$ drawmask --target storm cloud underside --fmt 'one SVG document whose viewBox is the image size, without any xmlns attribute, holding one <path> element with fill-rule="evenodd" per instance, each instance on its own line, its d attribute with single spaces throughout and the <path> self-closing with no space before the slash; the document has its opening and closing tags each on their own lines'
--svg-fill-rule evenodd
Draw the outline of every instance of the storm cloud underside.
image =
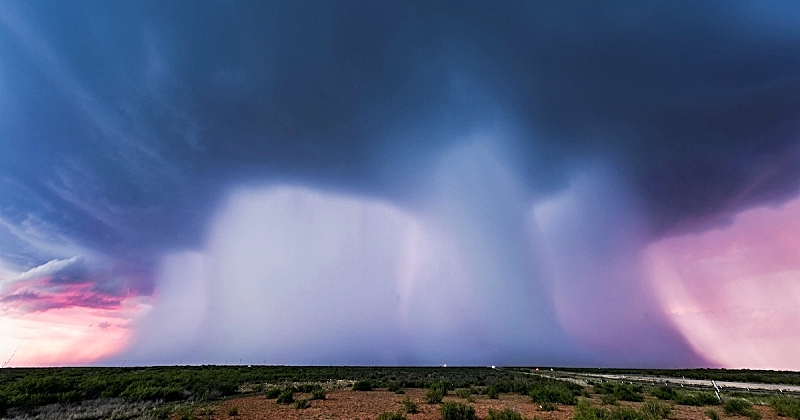
<svg viewBox="0 0 800 420">
<path fill-rule="evenodd" d="M 774 294 L 746 307 L 720 291 L 732 280 L 756 290 L 778 281 L 762 261 L 793 246 L 740 256 L 741 275 L 708 276 L 705 261 L 687 257 L 694 247 L 745 240 L 754 224 L 797 223 L 792 203 L 797 195 L 800 122 L 800 8 L 793 2 L 704 4 L 620 3 L 588 6 L 579 2 L 396 4 L 205 2 L 187 8 L 180 2 L 32 4 L 6 2 L 0 5 L 0 319 L 1 351 L 11 353 L 23 338 L 18 363 L 218 363 L 232 361 L 279 363 L 702 365 L 796 368 L 787 357 L 772 365 L 748 351 L 724 352 L 688 325 L 705 325 L 704 336 L 769 346 L 774 355 L 795 344 L 796 312 L 780 312 L 785 329 L 735 335 L 719 330 L 728 320 L 762 316 Z M 91 341 L 105 344 L 71 360 L 67 351 L 44 354 L 42 349 L 56 342 L 69 349 Z M 783 307 L 798 305 L 800 297 L 787 293 Z M 696 321 L 687 323 L 686 303 L 692 301 Z M 61 319 L 64 334 L 52 333 Z"/>
</svg>

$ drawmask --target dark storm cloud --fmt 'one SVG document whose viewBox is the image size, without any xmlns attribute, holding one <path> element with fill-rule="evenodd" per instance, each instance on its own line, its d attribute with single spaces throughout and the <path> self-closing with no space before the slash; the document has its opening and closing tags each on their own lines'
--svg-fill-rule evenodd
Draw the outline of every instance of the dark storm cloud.
<svg viewBox="0 0 800 420">
<path fill-rule="evenodd" d="M 379 190 L 381 161 L 375 157 L 382 144 L 400 139 L 413 158 L 499 118 L 518 127 L 520 140 L 529 146 L 527 164 L 537 188 L 558 187 L 563 164 L 575 155 L 604 155 L 624 165 L 663 230 L 683 220 L 786 196 L 796 190 L 800 65 L 795 4 L 631 2 L 612 6 L 557 2 L 490 4 L 366 4 L 298 2 L 265 5 L 260 2 L 202 2 L 190 7 L 178 2 L 129 5 L 93 3 L 14 6 L 16 16 L 49 47 L 27 44 L 6 27 L 4 49 L 19 64 L 6 69 L 20 86 L 13 105 L 30 107 L 13 138 L 5 154 L 14 174 L 60 202 L 70 203 L 76 182 L 87 195 L 85 205 L 102 215 L 78 209 L 69 222 L 86 232 L 86 224 L 100 220 L 96 235 L 133 236 L 122 228 L 131 225 L 140 235 L 182 219 L 168 215 L 191 213 L 190 206 L 204 206 L 183 190 L 232 172 L 252 171 Z M 75 173 L 68 161 L 94 162 L 88 173 Z M 39 96 L 20 97 L 34 86 Z"/>
<path fill-rule="evenodd" d="M 644 228 L 650 236 L 709 226 L 746 207 L 783 200 L 797 193 L 800 95 L 800 6 L 795 2 L 519 2 L 400 3 L 203 1 L 199 2 L 116 2 L 2 3 L 0 11 L 0 259 L 21 272 L 48 262 L 93 252 L 96 287 L 152 293 L 152 271 L 164 250 L 196 247 L 202 240 L 205 226 L 229 184 L 254 179 L 293 182 L 387 199 L 407 208 L 416 206 L 409 192 L 419 188 L 419 171 L 427 171 L 433 157 L 476 132 L 496 130 L 509 137 L 508 152 L 529 196 L 548 196 L 566 188 L 576 167 L 595 159 L 611 163 L 644 212 Z"/>
</svg>

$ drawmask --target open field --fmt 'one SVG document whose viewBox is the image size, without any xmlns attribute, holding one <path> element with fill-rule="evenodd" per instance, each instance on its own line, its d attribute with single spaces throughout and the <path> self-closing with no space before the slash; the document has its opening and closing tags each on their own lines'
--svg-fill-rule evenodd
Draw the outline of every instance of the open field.
<svg viewBox="0 0 800 420">
<path fill-rule="evenodd" d="M 385 419 L 439 419 L 462 418 L 497 419 L 527 419 L 630 420 L 747 418 L 757 420 L 800 418 L 800 400 L 791 385 L 771 383 L 772 389 L 722 387 L 718 397 L 709 379 L 692 379 L 692 375 L 707 375 L 709 370 L 659 371 L 674 374 L 669 377 L 644 370 L 607 370 L 461 367 L 323 367 L 246 366 L 175 366 L 171 367 L 7 369 L 0 370 L 0 407 L 5 418 L 30 419 L 202 419 L 302 419 L 376 419 L 383 413 Z M 786 382 L 794 383 L 800 374 L 792 372 L 754 372 L 758 376 L 786 378 Z M 720 379 L 734 378 L 726 371 L 715 371 Z"/>
</svg>

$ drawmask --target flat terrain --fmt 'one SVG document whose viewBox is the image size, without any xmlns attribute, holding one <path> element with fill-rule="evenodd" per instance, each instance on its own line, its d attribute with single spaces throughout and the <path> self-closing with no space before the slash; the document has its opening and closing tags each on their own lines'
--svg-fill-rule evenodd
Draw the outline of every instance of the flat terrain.
<svg viewBox="0 0 800 420">
<path fill-rule="evenodd" d="M 489 410 L 512 409 L 528 419 L 625 420 L 697 419 L 752 420 L 800 420 L 800 399 L 796 387 L 800 385 L 800 372 L 705 369 L 666 370 L 572 369 L 521 367 L 504 368 L 476 367 L 374 367 L 271 366 L 245 365 L 241 366 L 167 366 L 112 368 L 70 368 L 0 369 L 0 418 L 27 420 L 172 419 L 176 420 L 221 419 L 376 419 L 380 413 L 401 411 L 406 398 L 417 405 L 419 413 L 403 413 L 409 420 L 440 419 L 442 405 L 424 403 L 426 394 L 448 391 L 443 401 L 466 404 L 474 408 L 479 419 L 488 419 Z M 279 394 L 293 395 L 294 400 L 310 400 L 308 408 L 296 408 L 294 404 L 277 404 Z M 311 400 L 314 393 L 326 395 L 325 399 Z M 721 386 L 718 398 L 711 380 Z M 357 391 L 353 389 L 375 389 L 371 391 Z"/>
<path fill-rule="evenodd" d="M 311 401 L 311 407 L 304 409 L 297 409 L 290 405 L 277 404 L 274 400 L 266 399 L 263 395 L 242 397 L 225 400 L 211 406 L 212 415 L 196 414 L 198 418 L 219 419 L 317 419 L 324 420 L 343 419 L 374 420 L 380 413 L 388 411 L 396 412 L 402 407 L 400 402 L 407 396 L 419 406 L 419 414 L 405 414 L 409 420 L 438 420 L 442 418 L 439 412 L 440 404 L 424 404 L 425 389 L 406 389 L 403 396 L 384 390 L 364 392 L 345 390 L 328 392 L 326 400 Z M 575 407 L 559 404 L 556 411 L 541 411 L 538 405 L 530 402 L 530 397 L 511 394 L 500 395 L 498 399 L 491 399 L 482 395 L 477 395 L 474 404 L 451 394 L 443 401 L 457 401 L 473 406 L 479 419 L 487 418 L 489 408 L 500 410 L 504 408 L 512 408 L 528 419 L 557 420 L 568 420 L 573 418 Z M 708 420 L 704 412 L 708 407 L 697 407 L 674 405 L 672 415 L 673 420 Z M 755 407 L 762 416 L 762 420 L 789 420 L 777 416 L 772 408 L 765 406 Z M 723 419 L 738 420 L 751 420 L 741 416 L 725 416 L 721 407 L 713 407 Z M 640 403 L 620 402 L 621 405 L 638 408 Z M 593 405 L 602 406 L 596 395 L 591 400 Z M 235 407 L 238 412 L 238 416 L 229 416 L 229 411 Z M 296 398 L 308 398 L 310 394 L 296 394 Z"/>
</svg>

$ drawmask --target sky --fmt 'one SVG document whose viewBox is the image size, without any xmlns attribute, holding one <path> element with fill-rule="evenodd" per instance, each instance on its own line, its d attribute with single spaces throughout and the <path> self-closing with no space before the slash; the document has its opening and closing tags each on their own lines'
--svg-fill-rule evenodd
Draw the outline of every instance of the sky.
<svg viewBox="0 0 800 420">
<path fill-rule="evenodd" d="M 795 0 L 679 2 L 634 1 L 382 2 L 233 1 L 49 2 L 0 1 L 0 360 L 6 366 L 203 364 L 514 365 L 800 369 L 795 349 L 800 347 L 800 25 L 800 5 Z"/>
</svg>

